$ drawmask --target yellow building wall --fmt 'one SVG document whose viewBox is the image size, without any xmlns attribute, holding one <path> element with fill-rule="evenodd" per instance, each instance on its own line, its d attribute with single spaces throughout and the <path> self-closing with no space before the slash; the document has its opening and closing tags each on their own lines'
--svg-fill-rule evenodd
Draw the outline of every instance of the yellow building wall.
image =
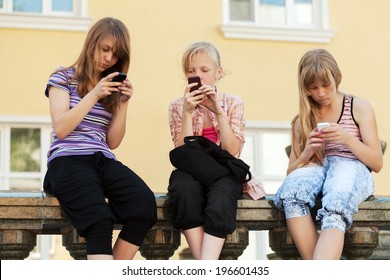
<svg viewBox="0 0 390 280">
<path fill-rule="evenodd" d="M 322 44 L 228 39 L 224 38 L 220 30 L 222 22 L 222 1 L 198 0 L 164 0 L 122 1 L 88 0 L 89 9 L 88 14 L 94 21 L 106 16 L 116 17 L 125 22 L 130 31 L 132 42 L 132 52 L 129 76 L 135 88 L 128 111 L 127 134 L 121 146 L 115 152 L 118 158 L 141 176 L 155 192 L 165 193 L 172 168 L 168 155 L 173 146 L 170 136 L 168 122 L 168 105 L 171 100 L 182 95 L 186 82 L 181 71 L 181 56 L 186 46 L 193 41 L 203 40 L 213 42 L 219 49 L 224 67 L 230 74 L 223 78 L 218 85 L 221 90 L 241 96 L 246 105 L 246 121 L 289 122 L 298 111 L 298 101 L 296 71 L 299 59 L 308 49 L 322 47 L 332 52 L 339 64 L 343 74 L 343 80 L 340 86 L 341 90 L 369 99 L 376 112 L 380 137 L 390 143 L 390 130 L 387 122 L 390 118 L 390 96 L 387 92 L 387 82 L 390 76 L 390 19 L 388 15 L 390 0 L 367 1 L 361 0 L 347 1 L 329 0 L 329 16 L 330 28 L 336 30 L 336 35 L 330 43 Z M 78 56 L 87 32 L 71 32 L 0 28 L 0 80 L 1 90 L 0 115 L 49 115 L 48 99 L 43 95 L 48 77 L 56 67 L 73 63 Z M 375 175 L 378 195 L 390 195 L 387 185 L 390 178 L 388 163 L 390 155 L 389 151 L 384 158 L 384 166 L 381 172 Z"/>
</svg>

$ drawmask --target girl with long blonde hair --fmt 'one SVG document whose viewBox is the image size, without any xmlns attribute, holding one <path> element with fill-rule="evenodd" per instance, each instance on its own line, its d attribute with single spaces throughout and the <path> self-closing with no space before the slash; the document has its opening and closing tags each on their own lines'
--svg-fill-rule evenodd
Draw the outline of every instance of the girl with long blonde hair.
<svg viewBox="0 0 390 280">
<path fill-rule="evenodd" d="M 353 223 L 352 217 L 358 210 L 358 205 L 374 193 L 374 184 L 371 171 L 377 172 L 381 170 L 383 162 L 380 141 L 378 135 L 374 111 L 369 102 L 361 98 L 343 93 L 338 88 L 343 77 L 336 61 L 329 52 L 323 49 L 315 49 L 308 52 L 301 58 L 298 69 L 299 99 L 299 113 L 292 122 L 292 146 L 286 178 L 274 197 L 276 207 L 283 210 L 286 216 L 288 229 L 300 254 L 303 259 L 340 259 L 342 253 L 345 232 Z M 322 205 L 316 216 L 316 221 L 320 223 L 321 233 L 317 234 L 317 227 L 311 216 L 311 210 L 320 197 Z M 329 128 L 317 129 L 317 123 L 328 123 Z"/>
</svg>

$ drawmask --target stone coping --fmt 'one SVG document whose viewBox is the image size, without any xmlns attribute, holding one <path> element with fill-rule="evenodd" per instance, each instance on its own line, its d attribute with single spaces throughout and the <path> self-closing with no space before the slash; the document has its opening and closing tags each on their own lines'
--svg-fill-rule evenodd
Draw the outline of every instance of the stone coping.
<svg viewBox="0 0 390 280">
<path fill-rule="evenodd" d="M 0 191 L 0 221 L 21 220 L 31 220 L 38 219 L 42 220 L 42 224 L 50 224 L 55 223 L 55 220 L 66 221 L 66 219 L 63 215 L 58 200 L 54 197 L 45 193 L 44 191 L 19 191 L 12 190 L 8 191 Z M 266 230 L 274 226 L 285 224 L 284 214 L 275 208 L 272 201 L 273 195 L 267 195 L 266 197 L 256 201 L 246 198 L 238 200 L 237 224 L 245 223 L 249 230 Z M 359 205 L 359 212 L 354 215 L 354 226 L 366 226 L 373 223 L 381 229 L 390 229 L 390 197 L 380 196 L 371 197 Z M 171 215 L 168 197 L 164 194 L 155 193 L 156 198 L 158 215 L 159 220 L 169 221 Z M 1 224 L 0 228 L 5 228 Z"/>
<path fill-rule="evenodd" d="M 63 245 L 74 259 L 86 259 L 86 244 L 84 239 L 79 237 L 62 212 L 59 202 L 54 196 L 48 195 L 42 191 L 0 191 L 0 259 L 25 259 L 29 254 L 36 244 L 36 234 L 61 234 Z M 249 243 L 248 231 L 253 230 L 269 230 L 269 243 L 278 258 L 285 259 L 299 259 L 299 255 L 288 233 L 283 212 L 274 207 L 271 194 L 264 198 L 256 201 L 246 197 L 238 200 L 237 227 L 235 231 L 227 237 L 219 259 L 238 259 Z M 353 227 L 346 232 L 343 255 L 347 259 L 366 259 L 373 254 L 373 250 L 380 244 L 383 250 L 387 250 L 380 238 L 379 230 L 390 230 L 390 197 L 373 196 L 359 205 L 359 211 L 354 217 Z M 157 213 L 158 221 L 148 234 L 140 249 L 141 255 L 148 259 L 169 259 L 181 243 L 180 238 L 180 231 L 174 228 L 171 223 L 172 212 L 167 194 L 155 194 L 157 206 Z M 312 213 L 320 206 L 319 201 Z M 114 229 L 119 229 L 121 225 L 117 224 Z"/>
</svg>

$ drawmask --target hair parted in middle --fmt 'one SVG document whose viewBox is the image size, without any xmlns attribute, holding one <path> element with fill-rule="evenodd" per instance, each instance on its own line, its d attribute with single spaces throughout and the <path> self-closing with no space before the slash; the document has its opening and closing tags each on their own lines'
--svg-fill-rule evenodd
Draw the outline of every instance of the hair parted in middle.
<svg viewBox="0 0 390 280">
<path fill-rule="evenodd" d="M 309 87 L 319 80 L 327 84 L 331 84 L 337 92 L 342 79 L 342 74 L 336 61 L 332 55 L 325 49 L 314 49 L 305 53 L 299 62 L 298 71 L 299 106 L 299 114 L 292 120 L 292 125 L 296 125 L 298 120 L 300 127 L 300 147 L 302 151 L 306 144 L 308 136 L 312 130 L 316 127 L 319 117 L 319 105 L 310 95 Z M 314 154 L 311 162 L 322 163 L 323 159 L 323 149 Z"/>
<path fill-rule="evenodd" d="M 216 47 L 212 44 L 208 42 L 200 41 L 201 42 L 196 42 L 189 45 L 183 54 L 182 59 L 182 69 L 184 74 L 188 71 L 190 63 L 194 55 L 201 53 L 205 53 L 214 61 L 216 68 L 222 68 L 221 63 L 221 61 L 219 53 Z"/>
<path fill-rule="evenodd" d="M 127 73 L 130 65 L 130 36 L 127 28 L 121 20 L 109 17 L 107 17 L 99 20 L 91 27 L 87 35 L 81 52 L 77 60 L 70 66 L 67 68 L 75 67 L 76 69 L 75 74 L 72 81 L 77 81 L 79 95 L 82 97 L 92 90 L 99 80 L 96 80 L 96 76 L 97 62 L 95 58 L 100 44 L 103 40 L 111 36 L 115 39 L 115 44 L 114 52 L 118 59 L 116 64 L 102 72 L 99 78 L 100 79 L 114 72 L 123 72 Z M 110 112 L 114 112 L 118 107 L 120 95 L 118 94 L 113 94 L 100 100 L 104 107 Z"/>
</svg>

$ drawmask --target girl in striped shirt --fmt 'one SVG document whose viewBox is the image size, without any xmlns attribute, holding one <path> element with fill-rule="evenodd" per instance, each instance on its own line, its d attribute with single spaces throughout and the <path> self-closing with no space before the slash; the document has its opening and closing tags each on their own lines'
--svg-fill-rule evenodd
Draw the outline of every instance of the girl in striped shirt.
<svg viewBox="0 0 390 280">
<path fill-rule="evenodd" d="M 154 194 L 140 177 L 116 159 L 111 150 L 119 146 L 125 134 L 127 106 L 133 93 L 133 86 L 127 78 L 121 82 L 112 81 L 120 72 L 128 72 L 130 60 L 130 37 L 126 27 L 119 19 L 103 18 L 93 25 L 87 35 L 81 54 L 74 64 L 68 67 L 62 67 L 50 76 L 45 93 L 49 100 L 53 131 L 52 142 L 48 155 L 48 169 L 44 183 L 44 190 L 57 197 L 66 215 L 79 234 L 87 239 L 87 259 L 133 259 L 146 234 L 156 221 L 156 204 Z M 122 223 L 123 227 L 112 249 L 113 223 Z"/>
</svg>

